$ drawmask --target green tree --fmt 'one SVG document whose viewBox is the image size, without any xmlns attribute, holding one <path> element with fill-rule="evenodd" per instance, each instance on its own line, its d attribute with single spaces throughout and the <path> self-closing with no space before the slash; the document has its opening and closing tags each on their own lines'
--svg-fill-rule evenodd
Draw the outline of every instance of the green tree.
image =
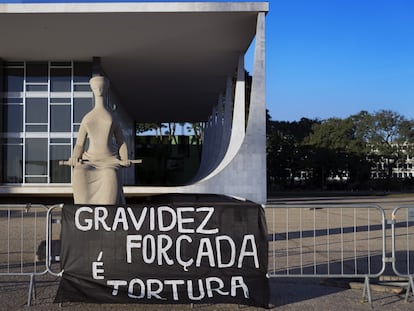
<svg viewBox="0 0 414 311">
<path fill-rule="evenodd" d="M 325 188 L 328 176 L 337 176 L 342 179 L 346 174 L 350 179 L 350 184 L 358 184 L 365 181 L 369 178 L 370 168 L 366 155 L 366 144 L 358 132 L 354 121 L 356 117 L 351 116 L 345 119 L 335 118 L 331 118 L 324 121 L 313 126 L 311 135 L 306 140 L 307 144 L 312 147 L 312 162 L 314 166 L 314 177 L 318 185 Z"/>
<path fill-rule="evenodd" d="M 388 110 L 381 110 L 372 114 L 362 111 L 345 119 L 331 118 L 323 121 L 311 120 L 303 118 L 298 122 L 284 122 L 272 121 L 269 114 L 267 120 L 267 137 L 268 171 L 269 182 L 281 184 L 288 186 L 293 184 L 295 177 L 298 177 L 300 172 L 311 172 L 314 184 L 319 187 L 326 188 L 328 176 L 341 176 L 345 173 L 349 178 L 347 186 L 354 188 L 362 186 L 372 186 L 371 177 L 371 171 L 373 167 L 377 166 L 383 169 L 382 176 L 386 176 L 388 186 L 395 166 L 406 164 L 407 155 L 414 155 L 414 122 L 395 112 Z"/>
<path fill-rule="evenodd" d="M 199 160 L 201 160 L 202 148 L 204 134 L 205 124 L 204 122 L 194 122 L 196 123 L 191 123 L 186 129 L 193 132 L 191 144 L 195 143 L 197 147 Z"/>
<path fill-rule="evenodd" d="M 292 187 L 294 184 L 295 177 L 300 177 L 300 173 L 308 168 L 308 158 L 309 150 L 304 143 L 304 138 L 310 134 L 313 124 L 318 121 L 303 118 L 299 121 L 290 122 L 282 121 L 271 121 L 269 114 L 267 117 L 267 159 L 268 181 L 271 184 L 275 184 Z"/>
<path fill-rule="evenodd" d="M 160 141 L 158 142 L 162 142 L 163 138 L 162 129 L 163 128 L 166 126 L 161 123 L 136 123 L 136 134 L 143 133 L 145 132 L 154 130 L 155 132 L 156 139 Z"/>
</svg>

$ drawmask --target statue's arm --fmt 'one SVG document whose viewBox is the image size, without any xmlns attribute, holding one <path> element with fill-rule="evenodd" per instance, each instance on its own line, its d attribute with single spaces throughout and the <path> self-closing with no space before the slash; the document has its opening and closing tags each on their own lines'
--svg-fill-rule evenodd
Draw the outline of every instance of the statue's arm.
<svg viewBox="0 0 414 311">
<path fill-rule="evenodd" d="M 121 129 L 119 125 L 115 125 L 115 131 L 114 131 L 116 142 L 119 147 L 119 155 L 121 162 L 121 166 L 125 166 L 127 167 L 131 165 L 131 163 L 129 159 L 128 158 L 128 148 L 123 134 Z"/>
<path fill-rule="evenodd" d="M 82 123 L 81 125 L 78 134 L 77 140 L 73 150 L 72 156 L 73 157 L 69 158 L 70 165 L 75 166 L 79 161 L 82 157 L 83 151 L 84 153 L 84 148 L 87 136 L 87 132 Z"/>
</svg>

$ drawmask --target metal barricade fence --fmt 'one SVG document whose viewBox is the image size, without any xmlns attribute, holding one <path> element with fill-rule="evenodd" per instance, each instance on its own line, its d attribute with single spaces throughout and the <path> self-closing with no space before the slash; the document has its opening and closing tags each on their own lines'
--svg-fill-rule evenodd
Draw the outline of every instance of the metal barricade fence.
<svg viewBox="0 0 414 311">
<path fill-rule="evenodd" d="M 403 205 L 394 209 L 392 213 L 392 259 L 393 257 L 392 264 L 395 275 L 408 279 L 405 301 L 406 299 L 406 303 L 411 292 L 414 296 L 414 284 L 413 280 L 414 276 L 414 205 Z"/>
<path fill-rule="evenodd" d="M 28 293 L 28 305 L 30 305 L 31 301 L 35 294 L 35 276 L 43 275 L 47 273 L 47 259 L 46 252 L 48 245 L 47 213 L 48 209 L 45 205 L 31 204 L 0 204 L 0 276 L 26 276 L 30 277 L 30 281 Z"/>
<path fill-rule="evenodd" d="M 54 276 L 61 276 L 63 272 L 61 269 L 60 264 L 56 265 L 54 263 L 60 263 L 61 229 L 61 211 L 64 205 L 65 204 L 60 204 L 49 207 L 47 214 L 48 226 L 47 230 L 49 241 L 47 251 L 47 264 L 46 268 L 48 273 Z"/>
<path fill-rule="evenodd" d="M 269 235 L 269 276 L 287 278 L 291 277 L 334 278 L 364 278 L 363 298 L 371 302 L 370 279 L 380 276 L 384 272 L 386 261 L 386 223 L 384 210 L 380 206 L 374 205 L 340 205 L 336 204 L 322 205 L 274 204 L 266 206 L 266 213 Z"/>
<path fill-rule="evenodd" d="M 410 293 L 414 293 L 414 205 L 397 207 L 393 210 L 391 224 L 392 258 L 386 257 L 386 219 L 384 209 L 378 205 L 344 204 L 272 204 L 266 206 L 265 210 L 269 236 L 269 278 L 364 278 L 363 298 L 371 302 L 370 279 L 377 278 L 384 274 L 387 262 L 392 262 L 393 273 L 408 280 L 406 292 L 406 302 Z M 48 274 L 61 277 L 60 265 L 56 264 L 59 260 L 60 248 L 60 225 L 62 204 L 50 206 L 35 204 L 0 204 L 0 276 L 30 276 L 27 304 L 30 305 L 35 293 L 35 277 Z"/>
</svg>

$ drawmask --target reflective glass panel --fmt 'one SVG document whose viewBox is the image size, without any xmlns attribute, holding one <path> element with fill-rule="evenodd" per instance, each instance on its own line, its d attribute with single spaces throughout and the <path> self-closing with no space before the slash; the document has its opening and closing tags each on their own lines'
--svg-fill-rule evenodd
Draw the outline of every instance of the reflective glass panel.
<svg viewBox="0 0 414 311">
<path fill-rule="evenodd" d="M 59 165 L 59 161 L 66 160 L 71 156 L 71 149 L 70 145 L 50 145 L 50 182 L 55 183 L 71 183 L 71 170 L 70 166 L 65 166 Z"/>
<path fill-rule="evenodd" d="M 84 115 L 92 109 L 92 98 L 74 98 L 74 118 L 73 122 L 76 123 L 80 123 Z"/>
<path fill-rule="evenodd" d="M 71 90 L 71 69 L 69 68 L 51 68 L 50 73 L 50 82 L 51 92 L 70 92 Z"/>
<path fill-rule="evenodd" d="M 26 125 L 26 132 L 46 132 L 48 131 L 48 127 L 45 123 L 45 125 Z"/>
<path fill-rule="evenodd" d="M 19 66 L 23 67 L 24 66 L 24 62 L 22 61 L 7 61 L 3 63 L 5 64 L 3 65 L 8 66 Z"/>
<path fill-rule="evenodd" d="M 27 84 L 26 87 L 26 91 L 33 92 L 47 92 L 48 90 L 48 85 L 46 84 Z"/>
<path fill-rule="evenodd" d="M 50 97 L 50 102 L 53 103 L 63 104 L 66 103 L 70 104 L 71 103 L 71 99 L 70 97 L 64 98 L 56 98 L 52 97 L 51 99 Z"/>
<path fill-rule="evenodd" d="M 79 85 L 74 85 L 74 91 L 77 92 L 91 92 L 91 89 L 89 84 L 85 85 L 87 84 L 81 84 Z"/>
<path fill-rule="evenodd" d="M 4 141 L 4 143 L 13 144 L 22 144 L 23 140 L 22 138 L 5 138 Z"/>
<path fill-rule="evenodd" d="M 25 155 L 26 157 L 25 166 L 26 164 L 26 175 L 47 175 L 47 160 L 48 144 L 46 138 L 27 138 L 26 141 Z"/>
<path fill-rule="evenodd" d="M 71 143 L 71 139 L 69 138 L 51 138 L 50 141 L 50 143 L 62 143 L 69 144 Z"/>
<path fill-rule="evenodd" d="M 47 83 L 48 81 L 48 63 L 46 62 L 27 62 L 26 65 L 26 83 L 41 83 L 39 82 Z"/>
<path fill-rule="evenodd" d="M 26 177 L 25 180 L 26 183 L 47 183 L 47 177 Z"/>
<path fill-rule="evenodd" d="M 67 62 L 61 61 L 63 62 L 56 61 L 58 62 L 51 62 L 51 66 L 60 67 L 69 67 L 71 66 L 71 62 Z"/>
<path fill-rule="evenodd" d="M 50 121 L 50 128 L 51 132 L 70 132 L 71 130 L 71 107 L 68 105 L 51 105 L 50 108 L 50 114 L 51 112 Z"/>
<path fill-rule="evenodd" d="M 23 179 L 22 177 L 23 157 L 23 145 L 3 145 L 3 161 L 2 165 L 3 171 L 3 175 L 2 177 L 3 183 L 22 183 Z"/>
<path fill-rule="evenodd" d="M 47 123 L 48 121 L 48 102 L 47 98 L 27 98 L 26 101 L 26 122 L 31 123 Z"/>
<path fill-rule="evenodd" d="M 92 75 L 92 63 L 88 62 L 75 62 L 74 65 L 74 82 L 89 82 L 90 79 Z"/>
<path fill-rule="evenodd" d="M 24 71 L 23 68 L 6 68 L 4 72 L 5 76 L 4 83 L 4 88 L 5 92 L 23 92 Z"/>
<path fill-rule="evenodd" d="M 3 130 L 6 132 L 22 132 L 23 130 L 23 106 L 21 105 L 4 105 L 3 108 Z"/>
<path fill-rule="evenodd" d="M 22 104 L 23 102 L 23 98 L 13 98 L 7 97 L 9 98 L 3 98 L 3 103 L 14 104 Z"/>
</svg>

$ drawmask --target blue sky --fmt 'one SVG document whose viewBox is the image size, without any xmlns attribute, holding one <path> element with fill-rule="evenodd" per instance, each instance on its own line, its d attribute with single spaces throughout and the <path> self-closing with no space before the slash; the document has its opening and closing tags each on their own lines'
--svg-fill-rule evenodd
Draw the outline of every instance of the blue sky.
<svg viewBox="0 0 414 311">
<path fill-rule="evenodd" d="M 324 119 L 331 117 L 343 118 L 363 110 L 373 112 L 383 109 L 394 110 L 410 119 L 414 119 L 414 0 L 270 0 L 269 4 L 270 8 L 266 21 L 267 51 L 266 67 L 267 75 L 267 105 L 273 120 L 298 120 L 302 117 Z M 0 2 L 67 2 L 65 1 L 28 1 L 0 0 Z M 252 73 L 251 62 L 247 60 L 247 69 Z M 71 2 L 83 2 L 77 0 Z"/>
<path fill-rule="evenodd" d="M 362 110 L 373 112 L 382 109 L 390 109 L 396 111 L 410 119 L 414 117 L 414 1 L 408 0 L 277 0 L 270 2 L 270 11 L 267 18 L 267 105 L 273 120 L 298 120 L 302 117 L 325 119 L 331 117 L 346 117 Z"/>
</svg>

